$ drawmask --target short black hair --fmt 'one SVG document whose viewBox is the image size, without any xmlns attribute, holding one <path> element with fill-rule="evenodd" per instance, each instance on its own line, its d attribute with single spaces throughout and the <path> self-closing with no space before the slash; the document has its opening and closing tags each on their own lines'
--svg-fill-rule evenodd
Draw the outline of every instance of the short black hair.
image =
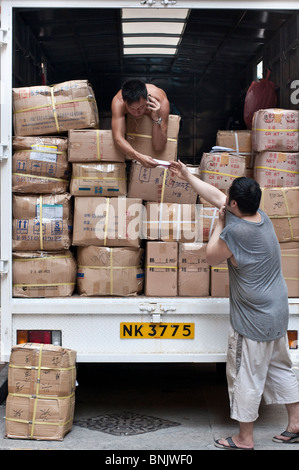
<svg viewBox="0 0 299 470">
<path fill-rule="evenodd" d="M 146 84 L 142 81 L 138 79 L 134 79 L 130 80 L 127 80 L 122 86 L 122 94 L 123 100 L 129 104 L 131 104 L 137 102 L 142 98 L 147 99 L 147 91 Z"/>
<path fill-rule="evenodd" d="M 259 207 L 261 198 L 261 192 L 260 185 L 254 180 L 250 178 L 244 177 L 240 177 L 234 179 L 228 193 L 229 199 L 228 204 L 233 200 L 237 202 L 239 210 L 243 214 L 248 214 L 252 215 L 256 213 Z"/>
</svg>

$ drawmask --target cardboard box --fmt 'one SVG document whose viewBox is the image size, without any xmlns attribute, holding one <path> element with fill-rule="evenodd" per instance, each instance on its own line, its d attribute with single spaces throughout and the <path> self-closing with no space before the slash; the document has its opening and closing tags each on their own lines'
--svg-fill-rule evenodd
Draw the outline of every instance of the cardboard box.
<svg viewBox="0 0 299 470">
<path fill-rule="evenodd" d="M 59 195 L 13 195 L 13 236 L 12 245 L 14 251 L 34 251 L 38 250 L 43 251 L 55 251 L 68 249 L 71 244 L 72 217 L 71 198 L 70 194 L 67 193 Z"/>
<path fill-rule="evenodd" d="M 71 430 L 73 421 L 75 402 L 76 370 L 76 351 L 57 346 L 34 343 L 27 343 L 12 347 L 8 373 L 8 396 L 6 402 L 6 437 L 11 438 L 46 440 L 63 440 L 65 434 Z"/>
<path fill-rule="evenodd" d="M 178 266 L 178 244 L 175 242 L 147 242 L 146 247 L 146 266 L 145 289 L 145 296 L 156 296 L 160 297 L 177 296 Z"/>
<path fill-rule="evenodd" d="M 139 120 L 128 114 L 126 122 L 126 139 L 134 149 L 143 154 L 148 155 L 154 158 L 166 161 L 170 161 L 177 160 L 178 137 L 180 121 L 180 116 L 176 115 L 169 115 L 167 135 L 167 143 L 163 150 L 159 151 L 155 151 L 152 142 L 152 131 L 153 123 L 149 115 L 144 115 Z"/>
<path fill-rule="evenodd" d="M 123 248 L 125 247 L 116 248 L 89 246 L 87 247 L 78 247 L 77 254 L 78 267 L 77 280 L 77 289 L 79 294 L 83 296 L 126 296 L 139 294 L 143 291 L 144 277 L 144 272 L 142 267 L 143 253 L 143 249 Z"/>
<path fill-rule="evenodd" d="M 125 156 L 118 149 L 115 145 L 113 140 L 112 131 L 110 130 L 82 130 L 69 130 L 68 135 L 69 144 L 68 147 L 68 160 L 71 162 L 93 162 L 95 163 L 108 161 L 109 162 L 125 162 Z"/>
<path fill-rule="evenodd" d="M 246 168 L 252 168 L 253 164 L 252 138 L 252 134 L 251 130 L 218 130 L 216 140 L 216 145 L 220 147 L 231 149 L 233 151 L 230 153 L 236 153 L 241 155 L 245 157 L 246 161 Z"/>
<path fill-rule="evenodd" d="M 75 196 L 125 196 L 127 193 L 127 182 L 126 167 L 125 163 L 91 163 L 72 163 L 72 174 L 70 186 L 70 193 Z"/>
<path fill-rule="evenodd" d="M 206 244 L 200 244 L 184 243 L 179 245 L 179 259 L 178 282 L 178 296 L 185 296 L 204 297 L 209 296 L 210 276 L 210 268 L 206 260 Z"/>
<path fill-rule="evenodd" d="M 299 110 L 289 110 L 272 108 L 274 109 L 262 109 L 254 113 L 252 127 L 252 142 L 253 150 L 259 152 L 266 150 L 273 150 L 289 152 L 299 152 Z"/>
<path fill-rule="evenodd" d="M 202 243 L 202 209 L 200 205 L 188 204 L 164 203 L 155 203 L 151 202 L 146 204 L 146 215 L 143 226 L 143 236 L 148 240 L 174 241 L 194 243 L 195 242 Z"/>
<path fill-rule="evenodd" d="M 30 87 L 13 88 L 12 92 L 13 100 L 13 114 L 14 134 L 24 136 L 58 134 L 73 129 L 96 128 L 99 126 L 99 119 L 97 106 L 93 90 L 87 80 L 72 80 L 50 86 L 42 85 Z"/>
<path fill-rule="evenodd" d="M 56 252 L 14 252 L 12 265 L 13 267 L 13 297 L 35 298 L 44 297 L 67 297 L 73 294 L 76 282 L 76 274 L 77 270 L 75 258 L 71 252 L 69 250 Z"/>
<path fill-rule="evenodd" d="M 299 242 L 290 242 L 288 243 L 280 243 L 281 255 L 282 270 L 284 278 L 286 282 L 288 290 L 288 297 L 292 297 L 299 298 Z"/>
<path fill-rule="evenodd" d="M 216 266 L 211 266 L 211 294 L 212 297 L 229 297 L 229 275 L 228 270 L 227 263 L 226 261 Z"/>
<path fill-rule="evenodd" d="M 238 155 L 234 155 L 224 152 L 219 153 L 215 152 L 216 153 L 204 153 L 202 157 L 200 165 L 201 173 L 201 179 L 206 182 L 211 184 L 221 190 L 226 190 L 230 187 L 233 180 L 238 177 L 244 176 L 246 167 L 246 160 L 244 156 Z"/>
<path fill-rule="evenodd" d="M 70 174 L 70 165 L 67 158 L 67 151 L 68 143 L 67 138 L 59 137 L 29 137 L 17 136 L 13 138 L 12 179 L 12 191 L 17 193 L 58 194 L 64 193 L 68 190 Z"/>
<path fill-rule="evenodd" d="M 213 206 L 203 206 L 202 213 L 203 236 L 203 242 L 207 242 L 209 241 L 218 221 L 219 215 L 219 209 Z"/>
<path fill-rule="evenodd" d="M 292 187 L 288 188 L 262 188 L 262 196 L 260 206 L 261 209 L 268 215 L 272 222 L 279 242 L 299 241 L 299 218 L 298 207 L 299 187 Z"/>
<path fill-rule="evenodd" d="M 291 153 L 272 151 L 266 151 L 256 154 L 254 165 L 254 179 L 263 187 L 288 187 L 299 186 L 299 153 Z"/>
<path fill-rule="evenodd" d="M 92 245 L 97 246 L 124 246 L 139 247 L 142 230 L 142 220 L 144 207 L 141 199 L 121 197 L 116 198 L 94 197 L 75 197 L 73 241 L 73 245 L 84 246 Z"/>
<path fill-rule="evenodd" d="M 188 204 L 196 203 L 198 195 L 197 194 L 189 183 L 179 178 L 172 172 L 168 169 L 161 166 L 154 168 L 146 168 L 136 161 L 132 161 L 130 169 L 130 173 L 128 187 L 128 197 L 140 197 L 145 201 L 158 202 L 162 202 Z M 200 178 L 200 170 L 198 166 L 188 165 L 189 171 Z"/>
</svg>

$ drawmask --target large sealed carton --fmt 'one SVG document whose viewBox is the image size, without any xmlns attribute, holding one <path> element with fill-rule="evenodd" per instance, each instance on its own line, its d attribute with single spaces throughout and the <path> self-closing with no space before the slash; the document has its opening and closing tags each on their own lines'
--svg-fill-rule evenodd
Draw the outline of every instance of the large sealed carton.
<svg viewBox="0 0 299 470">
<path fill-rule="evenodd" d="M 172 172 L 168 169 L 158 165 L 156 168 L 146 168 L 134 160 L 131 164 L 128 188 L 128 197 L 141 197 L 144 201 L 157 202 L 162 202 L 188 204 L 196 203 L 197 199 L 197 194 L 189 183 L 179 178 Z M 187 165 L 190 172 L 199 178 L 200 174 L 200 170 L 198 166 Z"/>
<path fill-rule="evenodd" d="M 34 251 L 38 250 L 43 251 L 55 251 L 68 249 L 71 244 L 72 214 L 71 199 L 70 194 L 66 193 L 65 194 L 49 195 L 13 195 L 13 238 L 12 243 L 14 251 Z"/>
<path fill-rule="evenodd" d="M 289 152 L 299 152 L 299 110 L 289 110 L 272 108 L 274 109 L 262 109 L 254 113 L 252 127 L 252 140 L 253 150 L 259 152 L 266 150 L 273 150 Z"/>
<path fill-rule="evenodd" d="M 62 347 L 37 343 L 25 343 L 13 347 L 10 360 L 8 374 L 8 396 L 6 402 L 6 437 L 11 438 L 45 440 L 63 440 L 65 434 L 71 430 L 73 421 L 75 401 L 76 371 L 76 352 Z"/>
<path fill-rule="evenodd" d="M 146 266 L 145 289 L 145 296 L 160 296 L 164 297 L 173 296 L 177 296 L 178 272 L 178 244 L 175 242 L 147 242 L 146 247 Z"/>
<path fill-rule="evenodd" d="M 271 220 L 275 230 L 275 232 L 279 242 L 299 241 L 299 214 L 298 209 L 299 187 L 286 187 L 284 188 L 262 188 L 262 194 L 260 208 L 268 215 Z"/>
<path fill-rule="evenodd" d="M 68 133 L 69 146 L 68 144 L 68 158 L 70 162 L 95 162 L 93 163 L 109 161 L 110 162 L 125 162 L 125 157 L 115 145 L 113 140 L 112 131 L 108 130 L 91 129 L 85 130 L 81 129 L 79 130 L 70 130 Z"/>
<path fill-rule="evenodd" d="M 12 177 L 12 191 L 18 193 L 33 193 L 42 194 L 51 193 L 49 194 L 65 193 L 68 189 L 70 173 L 70 165 L 68 162 L 67 154 L 68 142 L 66 138 L 58 137 L 29 137 L 15 136 L 13 140 Z"/>
<path fill-rule="evenodd" d="M 218 130 L 216 140 L 216 145 L 223 148 L 230 149 L 231 152 L 243 155 L 246 159 L 246 168 L 252 168 L 253 162 L 252 139 L 252 134 L 251 130 Z"/>
<path fill-rule="evenodd" d="M 216 266 L 211 266 L 210 270 L 211 270 L 210 292 L 212 297 L 229 297 L 229 276 L 227 263 L 226 261 Z"/>
<path fill-rule="evenodd" d="M 70 186 L 70 193 L 75 196 L 125 196 L 127 193 L 127 182 L 126 167 L 125 163 L 91 163 L 72 163 L 72 174 Z"/>
<path fill-rule="evenodd" d="M 146 212 L 143 224 L 143 236 L 148 240 L 172 241 L 193 243 L 202 241 L 202 209 L 201 205 L 190 204 L 160 203 L 148 202 L 146 205 Z"/>
<path fill-rule="evenodd" d="M 288 297 L 299 297 L 299 242 L 291 242 L 289 243 L 280 243 L 281 255 L 282 272 L 287 285 L 288 291 Z"/>
<path fill-rule="evenodd" d="M 266 151 L 256 154 L 254 165 L 254 179 L 259 183 L 261 187 L 286 187 L 299 186 L 299 153 L 269 151 Z"/>
<path fill-rule="evenodd" d="M 180 116 L 174 115 L 169 115 L 167 135 L 167 141 L 163 150 L 159 151 L 155 150 L 152 143 L 152 130 L 153 126 L 158 125 L 153 123 L 151 117 L 148 115 L 144 115 L 139 120 L 130 115 L 127 115 L 126 124 L 126 139 L 134 149 L 140 153 L 150 156 L 154 158 L 166 161 L 172 161 L 177 159 L 178 137 L 180 121 Z"/>
<path fill-rule="evenodd" d="M 143 291 L 144 277 L 144 272 L 142 267 L 143 255 L 143 249 L 139 248 L 113 247 L 105 247 L 89 246 L 87 247 L 78 247 L 77 254 L 78 269 L 77 280 L 77 289 L 79 294 L 83 296 L 127 296 L 139 294 Z"/>
<path fill-rule="evenodd" d="M 226 190 L 230 187 L 233 180 L 238 177 L 245 175 L 246 161 L 245 157 L 240 155 L 233 155 L 225 152 L 204 153 L 202 157 L 200 166 L 201 172 L 201 179 L 206 182 L 211 184 L 221 190 Z"/>
<path fill-rule="evenodd" d="M 140 247 L 140 241 L 142 233 L 142 220 L 144 209 L 141 199 L 122 197 L 109 198 L 101 197 L 79 197 L 75 196 L 74 213 L 73 245 L 82 246 L 92 245 L 99 246 L 123 246 Z"/>
<path fill-rule="evenodd" d="M 13 297 L 34 298 L 63 297 L 67 297 L 73 294 L 76 282 L 76 262 L 74 256 L 68 249 L 64 251 L 54 252 L 37 251 L 33 252 L 14 252 L 12 264 L 13 268 Z"/>
<path fill-rule="evenodd" d="M 210 276 L 210 269 L 206 259 L 206 244 L 196 243 L 184 243 L 179 244 L 178 285 L 178 296 L 187 296 L 204 297 L 209 296 Z"/>
<path fill-rule="evenodd" d="M 50 86 L 42 85 L 30 87 L 13 88 L 13 114 L 14 134 L 24 136 L 58 134 L 73 129 L 98 128 L 99 124 L 99 119 L 97 106 L 93 90 L 87 80 L 72 80 Z"/>
</svg>

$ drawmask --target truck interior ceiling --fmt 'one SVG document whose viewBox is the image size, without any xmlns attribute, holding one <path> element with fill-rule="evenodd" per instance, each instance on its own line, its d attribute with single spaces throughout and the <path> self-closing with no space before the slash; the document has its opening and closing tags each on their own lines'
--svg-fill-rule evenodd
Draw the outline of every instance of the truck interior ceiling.
<svg viewBox="0 0 299 470">
<path fill-rule="evenodd" d="M 181 120 L 178 148 L 178 157 L 186 163 L 199 164 L 203 152 L 208 152 L 215 143 L 217 129 L 247 129 L 242 119 L 246 92 L 252 81 L 257 79 L 258 64 L 262 65 L 262 73 L 270 70 L 270 78 L 276 85 L 279 106 L 288 109 L 294 107 L 289 98 L 290 81 L 298 78 L 298 44 L 299 18 L 298 11 L 285 10 L 264 10 L 157 8 L 130 9 L 82 8 L 14 8 L 13 87 L 58 83 L 73 79 L 88 79 L 94 89 L 100 116 L 100 129 L 109 129 L 111 116 L 110 105 L 113 97 L 127 78 L 138 78 L 164 89 L 171 103 L 171 114 L 180 114 Z M 279 52 L 282 48 L 283 57 Z"/>
</svg>

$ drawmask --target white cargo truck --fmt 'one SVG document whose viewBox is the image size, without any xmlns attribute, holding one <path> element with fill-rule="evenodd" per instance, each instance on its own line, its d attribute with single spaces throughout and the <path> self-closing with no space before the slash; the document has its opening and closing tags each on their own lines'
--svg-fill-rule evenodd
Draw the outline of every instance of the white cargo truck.
<svg viewBox="0 0 299 470">
<path fill-rule="evenodd" d="M 212 82 L 208 77 L 201 81 L 201 73 L 212 66 L 212 73 L 221 77 L 218 83 L 218 107 L 225 107 L 229 101 L 227 80 L 231 80 L 227 73 L 239 74 L 240 63 L 249 61 L 242 69 L 247 75 L 243 83 L 247 88 L 254 77 L 247 72 L 259 58 L 272 64 L 282 107 L 296 106 L 296 84 L 299 79 L 298 62 L 298 35 L 299 29 L 298 2 L 258 1 L 212 1 L 208 2 L 179 0 L 128 0 L 124 1 L 104 0 L 51 0 L 1 0 L 0 52 L 1 56 L 1 131 L 0 160 L 1 182 L 1 356 L 0 361 L 8 362 L 12 345 L 18 341 L 18 333 L 25 334 L 28 341 L 38 338 L 76 350 L 78 362 L 209 362 L 222 363 L 226 361 L 227 335 L 229 323 L 229 301 L 227 297 L 148 297 L 144 295 L 129 297 L 82 297 L 77 295 L 61 298 L 14 298 L 12 289 L 12 87 L 37 85 L 34 75 L 37 68 L 48 74 L 48 81 L 52 84 L 75 78 L 85 78 L 96 83 L 95 90 L 102 122 L 109 118 L 109 105 L 102 109 L 105 98 L 103 79 L 111 97 L 123 79 L 137 74 L 165 89 L 180 103 L 180 88 L 185 95 L 181 110 L 183 125 L 180 156 L 192 163 L 194 155 L 199 155 L 202 149 L 197 145 L 204 139 L 200 132 L 211 137 L 208 146 L 215 136 L 214 130 L 223 126 L 214 115 L 213 131 L 207 129 L 215 108 L 213 101 L 213 88 L 207 91 Z M 136 57 L 138 69 L 127 67 L 121 49 L 114 54 L 109 49 L 110 43 L 115 42 L 120 49 L 119 38 L 115 36 L 116 26 L 109 15 L 114 10 L 120 19 L 122 7 L 149 14 L 148 19 L 163 11 L 186 9 L 196 16 L 190 36 L 189 55 L 171 59 L 173 69 L 168 69 L 169 56 L 153 53 L 154 67 L 145 55 L 145 48 L 141 58 L 135 53 L 129 61 Z M 289 346 L 295 369 L 299 364 L 298 336 L 299 326 L 299 299 L 292 297 L 289 301 L 290 316 L 289 329 L 295 336 Z M 89 18 L 85 24 L 72 24 L 74 34 L 72 45 L 63 24 L 69 13 L 80 12 L 81 19 Z M 254 13 L 259 19 L 260 23 L 251 20 L 239 36 L 233 36 L 246 15 L 250 18 Z M 95 29 L 99 31 L 105 29 L 107 44 L 101 45 L 108 50 L 103 51 L 95 37 Z M 89 62 L 92 54 L 81 41 L 89 35 L 96 57 L 93 63 Z M 199 104 L 204 110 L 193 110 L 202 87 L 206 95 Z M 295 37 L 283 43 L 280 36 L 287 31 Z M 77 49 L 78 63 L 71 63 L 73 45 Z M 229 33 L 224 32 L 225 20 L 231 14 Z M 173 38 L 178 35 L 164 29 L 162 36 Z M 147 335 L 140 335 L 140 325 L 148 325 Z M 197 71 L 192 64 L 197 55 L 201 69 Z M 127 35 L 133 40 L 139 37 L 134 30 Z M 242 58 L 235 50 L 251 52 Z M 42 43 L 41 60 L 35 49 Z M 282 57 L 286 66 L 282 69 L 280 64 Z M 213 69 L 216 61 L 221 70 Z M 232 80 L 230 94 L 235 92 Z M 93 13 L 94 21 L 90 19 L 89 11 Z M 77 69 L 79 61 L 82 65 L 82 70 Z M 295 102 L 290 103 L 291 92 Z M 167 338 L 162 334 L 168 329 Z M 185 44 L 181 41 L 181 53 Z M 194 338 L 190 333 L 194 326 Z M 133 48 L 134 41 L 128 46 Z"/>
</svg>

